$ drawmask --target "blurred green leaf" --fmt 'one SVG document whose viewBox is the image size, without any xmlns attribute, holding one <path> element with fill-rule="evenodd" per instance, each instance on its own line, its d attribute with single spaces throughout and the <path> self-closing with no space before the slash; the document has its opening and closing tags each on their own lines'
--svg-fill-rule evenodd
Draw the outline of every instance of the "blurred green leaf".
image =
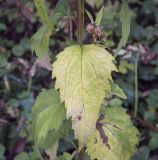
<svg viewBox="0 0 158 160">
<path fill-rule="evenodd" d="M 99 25 L 101 24 L 102 16 L 103 16 L 104 6 L 102 6 L 102 7 L 98 13 L 96 18 L 95 21 L 96 24 Z"/>
<path fill-rule="evenodd" d="M 92 24 L 94 23 L 94 22 L 93 18 L 91 14 L 87 9 L 86 12 Z"/>
<path fill-rule="evenodd" d="M 30 160 L 29 154 L 25 152 L 23 152 L 19 154 L 13 159 L 16 160 Z"/>
<path fill-rule="evenodd" d="M 73 157 L 70 153 L 66 153 L 66 151 L 63 155 L 63 156 L 58 157 L 58 159 L 56 160 L 72 160 L 73 158 Z"/>
<path fill-rule="evenodd" d="M 150 139 L 149 146 L 151 150 L 156 150 L 154 149 L 158 148 L 158 133 L 150 131 L 152 132 L 149 133 Z"/>
<path fill-rule="evenodd" d="M 49 40 L 51 33 L 45 25 L 43 25 L 43 27 L 42 25 L 36 33 L 35 33 L 31 39 L 31 45 L 32 53 L 34 50 L 39 59 L 42 59 L 47 53 L 48 55 L 49 49 Z"/>
<path fill-rule="evenodd" d="M 119 84 L 116 84 L 112 82 L 111 85 L 111 90 L 112 94 L 113 94 L 123 99 L 127 99 L 127 97 L 123 91 L 118 85 Z"/>
<path fill-rule="evenodd" d="M 145 111 L 143 117 L 144 115 L 144 119 L 149 122 L 152 123 L 155 121 L 155 115 L 156 117 L 155 112 Z"/>
<path fill-rule="evenodd" d="M 123 2 L 121 10 L 119 14 L 120 22 L 121 20 L 122 30 L 122 36 L 117 48 L 116 53 L 117 54 L 124 45 L 125 47 L 126 42 L 127 42 L 130 31 L 130 25 L 132 16 L 133 18 L 133 13 L 129 8 L 127 3 L 126 0 L 123 0 Z"/>
<path fill-rule="evenodd" d="M 69 5 L 67 0 L 58 0 L 57 4 L 56 5 L 54 11 L 54 13 L 51 17 L 50 15 L 50 19 L 52 23 L 54 26 L 55 27 L 60 19 L 64 17 L 65 16 L 71 16 L 71 13 Z"/>
<path fill-rule="evenodd" d="M 150 152 L 149 148 L 147 146 L 143 146 L 139 148 L 134 156 L 133 160 L 149 160 L 149 156 Z"/>
<path fill-rule="evenodd" d="M 2 31 L 7 30 L 7 26 L 3 23 L 0 23 L 0 31 Z"/>
<path fill-rule="evenodd" d="M 4 151 L 5 153 L 5 148 L 0 142 L 0 160 L 5 160 Z"/>
<path fill-rule="evenodd" d="M 157 89 L 153 89 L 155 90 L 150 91 L 150 93 L 148 97 L 147 98 L 148 107 L 151 108 L 149 107 L 154 108 L 158 108 L 158 97 L 157 99 L 158 95 L 158 90 Z"/>
<path fill-rule="evenodd" d="M 25 51 L 23 47 L 20 45 L 14 45 L 12 49 L 13 56 L 14 55 L 18 57 L 22 56 L 23 55 Z"/>
<path fill-rule="evenodd" d="M 47 9 L 44 2 L 46 1 L 44 0 L 34 0 L 35 4 L 36 7 L 39 15 L 42 21 L 45 25 L 48 25 L 46 26 L 50 29 L 52 29 L 52 25 L 50 21 L 47 13 Z"/>
</svg>

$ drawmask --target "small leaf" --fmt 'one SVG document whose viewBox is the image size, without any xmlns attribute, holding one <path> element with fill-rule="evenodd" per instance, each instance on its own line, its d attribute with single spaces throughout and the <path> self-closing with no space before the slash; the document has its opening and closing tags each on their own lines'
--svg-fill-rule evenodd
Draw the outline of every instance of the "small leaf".
<svg viewBox="0 0 158 160">
<path fill-rule="evenodd" d="M 98 14 L 97 15 L 95 22 L 98 26 L 99 24 L 100 26 L 102 18 L 104 9 L 104 5 L 100 10 Z"/>
<path fill-rule="evenodd" d="M 21 152 L 21 153 L 17 155 L 14 159 L 15 160 L 30 160 L 29 154 L 25 152 Z"/>
<path fill-rule="evenodd" d="M 69 16 L 70 14 L 70 12 L 68 2 L 67 0 L 58 0 L 58 1 L 56 5 L 54 13 L 57 14 L 57 13 L 62 15 L 63 16 Z"/>
<path fill-rule="evenodd" d="M 25 51 L 23 47 L 20 45 L 14 45 L 12 49 L 13 56 L 14 55 L 18 57 L 23 55 Z"/>
<path fill-rule="evenodd" d="M 66 152 L 56 160 L 72 160 L 73 159 L 73 155 L 72 155 L 69 153 Z"/>
<path fill-rule="evenodd" d="M 60 127 L 62 123 L 65 118 L 65 110 L 64 105 L 60 103 L 59 93 L 53 89 L 48 89 L 50 90 L 42 90 L 42 91 L 37 98 L 36 102 L 33 108 L 32 115 L 33 113 L 33 134 L 36 141 L 39 142 L 42 138 L 45 139 L 48 134 L 48 132 L 52 130 L 57 131 Z"/>
<path fill-rule="evenodd" d="M 116 55 L 118 53 L 123 46 L 125 46 L 126 42 L 127 42 L 130 31 L 131 18 L 133 17 L 133 13 L 129 8 L 127 3 L 126 0 L 123 0 L 123 4 L 121 10 L 119 14 L 119 16 L 122 26 L 122 36 L 116 51 Z"/>
<path fill-rule="evenodd" d="M 92 24 L 94 24 L 94 22 L 93 18 L 91 14 L 87 9 L 86 12 Z"/>
<path fill-rule="evenodd" d="M 52 25 L 47 14 L 47 10 L 45 5 L 44 0 L 34 0 L 35 4 L 36 7 L 39 15 L 42 21 L 45 25 L 47 25 L 48 28 L 52 28 Z"/>
<path fill-rule="evenodd" d="M 150 138 L 149 146 L 151 150 L 156 150 L 154 149 L 158 148 L 158 133 L 154 132 L 150 132 L 149 134 Z"/>
<path fill-rule="evenodd" d="M 43 59 L 44 58 L 47 53 L 48 55 L 49 47 L 49 40 L 51 33 L 50 29 L 49 31 L 47 27 L 48 26 L 43 25 L 43 27 L 42 25 L 36 33 L 35 33 L 31 39 L 31 45 L 32 53 L 34 50 L 39 59 Z"/>
<path fill-rule="evenodd" d="M 0 23 L 0 31 L 2 31 L 7 30 L 7 26 L 3 23 Z"/>
<path fill-rule="evenodd" d="M 112 62 L 114 58 L 103 48 L 97 45 L 91 44 L 93 45 L 85 45 L 81 46 L 77 44 L 67 48 L 57 56 L 57 60 L 54 62 L 52 75 L 56 80 L 55 88 L 60 90 L 61 101 L 65 101 L 65 106 L 67 110 L 67 117 L 72 117 L 72 126 L 75 131 L 75 136 L 79 141 L 79 150 L 84 146 L 88 138 L 95 130 L 95 124 L 97 119 L 101 104 L 104 98 L 108 93 L 111 89 L 110 82 L 112 79 L 111 72 L 117 70 L 115 66 Z"/>
<path fill-rule="evenodd" d="M 68 1 L 66 0 L 58 0 L 58 1 L 54 10 L 54 14 L 50 17 L 50 19 L 54 26 L 57 25 L 58 21 L 65 16 L 71 16 L 71 14 L 69 13 L 71 13 L 69 8 L 70 8 L 68 4 Z"/>
<path fill-rule="evenodd" d="M 112 94 L 113 94 L 123 99 L 127 99 L 127 97 L 121 88 L 116 84 L 112 82 L 111 85 L 111 90 Z"/>
<path fill-rule="evenodd" d="M 120 107 L 106 107 L 105 113 L 105 117 L 101 118 L 97 123 L 99 126 L 96 130 L 94 134 L 89 138 L 87 145 L 87 152 L 90 156 L 91 160 L 97 159 L 98 160 L 105 160 L 103 159 L 112 160 L 130 160 L 135 151 L 136 147 L 138 143 L 138 136 L 139 132 L 138 131 L 133 125 L 131 121 L 129 116 L 126 114 L 126 110 Z"/>
</svg>

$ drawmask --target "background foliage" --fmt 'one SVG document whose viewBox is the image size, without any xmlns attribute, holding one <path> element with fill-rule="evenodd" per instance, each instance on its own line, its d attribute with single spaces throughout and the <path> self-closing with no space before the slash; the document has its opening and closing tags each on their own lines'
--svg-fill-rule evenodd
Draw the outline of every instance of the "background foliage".
<svg viewBox="0 0 158 160">
<path fill-rule="evenodd" d="M 7 0 L 0 0 L 0 159 L 15 160 L 21 159 L 26 160 L 37 155 L 33 152 L 34 146 L 32 142 L 32 138 L 29 133 L 31 120 L 32 122 L 31 109 L 36 97 L 42 88 L 48 88 L 54 85 L 51 78 L 50 66 L 44 64 L 50 61 L 46 57 L 44 61 L 37 60 L 36 56 L 31 53 L 30 44 L 30 39 L 41 25 L 35 6 L 32 0 L 17 0 L 13 1 Z M 135 160 L 154 160 L 158 159 L 158 100 L 157 96 L 158 92 L 158 31 L 158 4 L 157 0 L 129 0 L 128 4 L 132 12 L 132 20 L 130 36 L 128 40 L 128 44 L 118 53 L 117 60 L 117 65 L 120 73 L 113 75 L 116 81 L 125 92 L 128 99 L 123 101 L 115 96 L 110 96 L 108 101 L 105 105 L 114 107 L 122 105 L 128 109 L 128 113 L 132 117 L 133 121 L 138 128 L 141 134 L 138 149 L 133 158 Z M 85 7 L 94 18 L 104 2 L 105 7 L 101 26 L 105 36 L 100 43 L 111 49 L 110 51 L 114 53 L 121 37 L 121 25 L 118 14 L 121 8 L 121 2 L 117 0 L 104 0 L 90 1 L 86 0 Z M 54 28 L 49 47 L 50 49 L 51 62 L 53 62 L 55 56 L 67 46 L 74 43 L 72 39 L 76 40 L 76 33 L 71 31 L 76 31 L 76 25 L 74 19 L 69 17 L 63 17 L 58 23 L 58 25 L 50 26 Z M 47 1 L 46 5 L 48 9 L 48 13 L 50 17 L 50 21 L 57 22 L 60 17 L 71 15 L 70 10 L 74 10 L 75 6 L 73 1 L 69 1 L 71 8 L 68 8 L 66 3 L 60 0 L 56 7 L 57 1 Z M 74 151 L 76 147 L 76 143 L 73 139 L 73 131 L 68 135 L 61 135 L 65 138 L 59 142 L 58 155 L 60 156 L 64 154 L 63 159 L 71 159 L 71 155 Z M 92 39 L 85 30 L 85 42 L 88 43 L 92 41 Z M 87 15 L 85 18 L 85 26 L 91 22 Z M 134 108 L 138 108 L 138 112 L 137 117 L 134 117 Z M 43 159 L 49 159 L 46 153 L 43 151 Z M 138 83 L 138 93 L 134 86 Z M 59 16 L 53 17 L 54 13 Z M 87 154 L 84 159 L 88 159 Z M 69 123 L 67 125 L 69 129 Z"/>
</svg>

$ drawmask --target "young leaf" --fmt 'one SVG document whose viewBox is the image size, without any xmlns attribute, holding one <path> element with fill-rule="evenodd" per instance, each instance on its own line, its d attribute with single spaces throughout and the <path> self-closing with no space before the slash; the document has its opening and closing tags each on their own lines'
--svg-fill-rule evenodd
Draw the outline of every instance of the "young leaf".
<svg viewBox="0 0 158 160">
<path fill-rule="evenodd" d="M 94 22 L 93 18 L 91 14 L 87 9 L 86 12 L 92 24 L 94 24 Z"/>
<path fill-rule="evenodd" d="M 39 15 L 43 23 L 43 24 L 47 25 L 48 28 L 52 28 L 52 25 L 47 14 L 47 10 L 44 3 L 44 0 L 34 0 L 35 4 L 36 7 Z"/>
<path fill-rule="evenodd" d="M 63 16 L 69 16 L 70 14 L 68 2 L 67 0 L 58 0 L 57 4 L 55 8 L 55 11 L 54 11 L 56 15 L 57 13 L 62 15 Z"/>
<path fill-rule="evenodd" d="M 53 130 L 57 132 L 65 118 L 65 110 L 64 105 L 60 103 L 59 93 L 53 89 L 48 89 L 50 90 L 42 90 L 42 91 L 37 98 L 36 102 L 33 108 L 32 115 L 33 113 L 33 133 L 35 140 L 39 143 L 43 137 L 44 140 L 45 138 L 48 134 L 48 132 Z"/>
<path fill-rule="evenodd" d="M 34 34 L 31 40 L 31 46 L 32 52 L 36 51 L 35 52 L 39 59 L 43 59 L 46 55 L 47 53 L 48 55 L 49 47 L 49 40 L 51 33 L 50 29 L 49 31 L 47 27 L 47 26 L 44 25 L 40 27 L 38 31 Z"/>
<path fill-rule="evenodd" d="M 127 99 L 127 97 L 123 91 L 118 85 L 119 84 L 116 84 L 112 82 L 111 85 L 111 90 L 112 94 L 117 96 L 123 99 Z"/>
<path fill-rule="evenodd" d="M 88 141 L 87 146 L 87 152 L 90 156 L 92 160 L 96 159 L 99 160 L 130 160 L 132 155 L 134 154 L 136 146 L 138 143 L 138 136 L 139 132 L 138 131 L 133 125 L 131 121 L 129 116 L 126 114 L 126 110 L 120 107 L 109 107 L 111 108 L 106 108 L 105 113 L 105 117 L 99 121 L 97 122 L 99 127 L 96 128 L 98 128 Z"/>
<path fill-rule="evenodd" d="M 100 10 L 98 14 L 97 15 L 95 22 L 98 26 L 99 24 L 100 26 L 102 18 L 104 9 L 104 5 Z"/>
<path fill-rule="evenodd" d="M 67 0 L 58 0 L 58 1 L 54 10 L 54 13 L 51 17 L 50 15 L 50 19 L 54 26 L 57 25 L 58 21 L 65 16 L 71 16 L 71 13 L 69 5 Z"/>
<path fill-rule="evenodd" d="M 116 55 L 118 53 L 123 46 L 125 46 L 126 42 L 127 42 L 130 31 L 130 25 L 132 16 L 133 18 L 133 13 L 129 8 L 127 3 L 126 0 L 123 0 L 123 4 L 120 12 L 119 15 L 120 20 L 122 25 L 122 36 L 117 49 L 116 51 Z"/>
<path fill-rule="evenodd" d="M 67 117 L 72 117 L 72 126 L 75 131 L 75 136 L 79 141 L 79 149 L 81 149 L 85 144 L 88 138 L 95 130 L 95 123 L 98 117 L 98 113 L 102 102 L 104 98 L 111 88 L 110 83 L 112 79 L 111 74 L 112 71 L 117 71 L 116 67 L 112 62 L 114 58 L 103 48 L 97 45 L 91 44 L 93 45 L 82 45 L 84 46 L 76 45 L 67 48 L 57 56 L 57 60 L 53 63 L 53 71 L 52 75 L 54 79 L 56 76 L 56 82 L 55 87 L 60 90 L 61 101 L 65 101 L 65 106 L 67 110 Z"/>
</svg>

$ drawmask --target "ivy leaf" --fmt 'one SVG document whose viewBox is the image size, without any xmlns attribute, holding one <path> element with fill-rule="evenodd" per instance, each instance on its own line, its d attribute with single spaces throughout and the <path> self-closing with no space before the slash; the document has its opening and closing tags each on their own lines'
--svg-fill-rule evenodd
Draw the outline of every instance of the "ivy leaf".
<svg viewBox="0 0 158 160">
<path fill-rule="evenodd" d="M 67 110 L 67 117 L 72 117 L 72 127 L 75 132 L 75 136 L 79 141 L 79 150 L 84 146 L 87 141 L 88 137 L 95 131 L 95 124 L 97 119 L 101 104 L 104 98 L 108 93 L 111 89 L 110 82 L 112 80 L 111 73 L 113 71 L 117 71 L 116 67 L 112 62 L 114 58 L 103 48 L 97 45 L 92 44 L 90 45 L 85 45 L 81 46 L 77 44 L 67 48 L 57 56 L 57 60 L 53 63 L 53 71 L 52 75 L 56 80 L 55 88 L 60 90 L 61 102 L 65 101 L 65 106 Z"/>
<path fill-rule="evenodd" d="M 41 140 L 41 139 L 45 139 L 48 134 L 48 132 L 52 130 L 57 131 L 60 127 L 62 123 L 65 118 L 65 110 L 64 105 L 60 103 L 59 93 L 53 89 L 48 89 L 50 90 L 42 90 L 42 91 L 37 98 L 36 102 L 33 108 L 32 115 L 33 113 L 33 133 L 34 137 L 38 144 Z"/>
<path fill-rule="evenodd" d="M 31 39 L 31 46 L 32 52 L 36 51 L 35 52 L 39 59 L 43 59 L 44 58 L 47 53 L 48 55 L 49 47 L 49 40 L 51 33 L 50 29 L 49 31 L 47 27 L 48 26 L 42 25 L 39 29 L 33 36 Z"/>
<path fill-rule="evenodd" d="M 126 43 L 128 39 L 130 31 L 131 18 L 133 17 L 133 13 L 129 8 L 127 3 L 126 0 L 123 0 L 123 4 L 121 10 L 119 14 L 119 16 L 122 26 L 122 36 L 117 49 L 116 52 L 117 54 L 123 46 L 125 46 Z"/>
<path fill-rule="evenodd" d="M 100 25 L 102 18 L 104 9 L 104 5 L 100 10 L 98 14 L 97 15 L 95 22 L 97 25 Z"/>
<path fill-rule="evenodd" d="M 47 10 L 45 5 L 44 0 L 34 0 L 35 4 L 36 7 L 39 15 L 43 23 L 43 24 L 47 25 L 48 28 L 52 28 L 52 25 L 47 14 Z"/>
<path fill-rule="evenodd" d="M 119 84 L 116 84 L 112 82 L 111 85 L 111 90 L 112 94 L 117 96 L 123 99 L 127 99 L 127 97 L 123 91 L 118 85 Z"/>
<path fill-rule="evenodd" d="M 96 159 L 99 160 L 105 160 L 103 159 L 110 160 L 128 160 L 132 158 L 130 157 L 134 154 L 136 146 L 138 143 L 138 137 L 139 133 L 138 131 L 133 125 L 131 121 L 129 116 L 126 114 L 126 110 L 120 107 L 107 107 L 105 110 L 105 117 L 97 121 L 97 125 L 100 126 L 95 128 L 97 128 L 95 132 L 90 138 L 87 143 L 87 150 L 86 150 L 90 156 L 92 160 Z"/>
</svg>

